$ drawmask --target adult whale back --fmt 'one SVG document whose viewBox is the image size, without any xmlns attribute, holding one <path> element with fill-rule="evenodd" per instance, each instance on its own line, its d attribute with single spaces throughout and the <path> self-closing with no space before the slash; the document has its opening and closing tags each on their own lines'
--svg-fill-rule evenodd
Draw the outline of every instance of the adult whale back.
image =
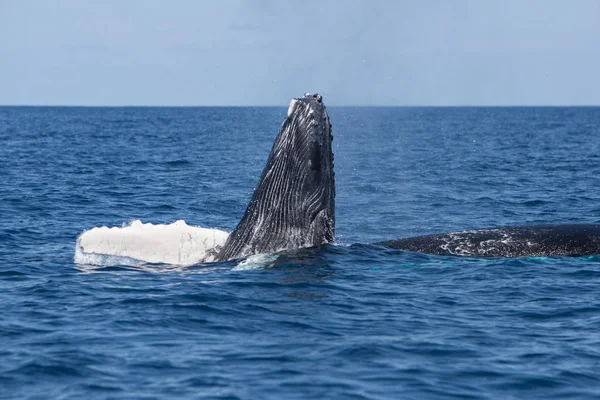
<svg viewBox="0 0 600 400">
<path fill-rule="evenodd" d="M 600 254 L 600 224 L 561 224 L 557 225 L 536 225 L 488 228 L 404 238 L 376 243 L 378 245 L 409 251 L 441 255 L 451 255 L 477 257 L 519 257 L 578 256 Z"/>
<path fill-rule="evenodd" d="M 333 243 L 335 236 L 335 185 L 334 180 L 331 126 L 327 112 L 321 96 L 317 94 L 306 94 L 304 97 L 293 99 L 288 109 L 287 115 L 277 136 L 265 167 L 242 219 L 214 258 L 219 261 L 284 250 L 316 246 L 325 243 Z"/>
</svg>

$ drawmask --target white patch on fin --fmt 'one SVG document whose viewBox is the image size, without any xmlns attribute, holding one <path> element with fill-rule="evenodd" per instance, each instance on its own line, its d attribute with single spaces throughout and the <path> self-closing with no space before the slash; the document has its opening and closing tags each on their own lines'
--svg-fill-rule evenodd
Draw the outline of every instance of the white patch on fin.
<svg viewBox="0 0 600 400">
<path fill-rule="evenodd" d="M 97 227 L 85 231 L 76 239 L 75 264 L 88 264 L 104 266 L 109 265 L 136 265 L 144 263 L 157 263 L 188 266 L 203 262 L 210 261 L 211 250 L 224 244 L 229 234 L 220 230 L 187 225 L 182 219 L 170 224 L 159 224 L 143 223 L 139 219 L 121 227 Z"/>
</svg>

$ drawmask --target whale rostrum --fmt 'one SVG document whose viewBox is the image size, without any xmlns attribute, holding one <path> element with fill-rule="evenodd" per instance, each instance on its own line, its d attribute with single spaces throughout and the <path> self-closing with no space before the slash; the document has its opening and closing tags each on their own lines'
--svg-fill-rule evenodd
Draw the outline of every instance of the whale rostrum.
<svg viewBox="0 0 600 400">
<path fill-rule="evenodd" d="M 291 101 L 286 117 L 276 138 L 264 169 L 243 217 L 216 256 L 216 260 L 225 260 L 284 250 L 315 246 L 325 243 L 332 243 L 335 239 L 335 194 L 331 126 L 327 112 L 321 96 L 317 94 L 307 94 Z"/>
</svg>

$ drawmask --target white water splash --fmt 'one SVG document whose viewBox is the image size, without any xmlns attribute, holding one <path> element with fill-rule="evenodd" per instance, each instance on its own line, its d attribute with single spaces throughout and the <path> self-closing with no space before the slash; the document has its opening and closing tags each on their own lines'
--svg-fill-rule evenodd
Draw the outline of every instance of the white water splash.
<svg viewBox="0 0 600 400">
<path fill-rule="evenodd" d="M 213 255 L 211 251 L 224 244 L 229 234 L 224 231 L 187 225 L 182 219 L 170 224 L 161 224 L 143 223 L 138 219 L 121 227 L 97 227 L 83 232 L 77 239 L 75 247 L 75 263 L 81 264 L 107 266 L 118 265 L 127 265 L 136 266 L 146 263 L 156 263 L 188 266 L 212 260 Z"/>
<path fill-rule="evenodd" d="M 275 253 L 268 253 L 266 254 L 259 254 L 250 256 L 237 264 L 233 269 L 234 271 L 251 270 L 264 269 L 272 267 L 275 261 L 278 259 L 279 255 Z"/>
</svg>

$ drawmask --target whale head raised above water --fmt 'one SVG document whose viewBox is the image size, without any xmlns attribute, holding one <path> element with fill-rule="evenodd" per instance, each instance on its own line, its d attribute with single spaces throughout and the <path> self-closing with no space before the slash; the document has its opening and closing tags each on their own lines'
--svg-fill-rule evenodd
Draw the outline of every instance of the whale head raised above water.
<svg viewBox="0 0 600 400">
<path fill-rule="evenodd" d="M 291 101 L 286 118 L 277 136 L 261 177 L 243 217 L 217 255 L 216 260 L 225 260 L 290 249 L 310 247 L 333 242 L 335 235 L 335 187 L 334 180 L 331 126 L 327 112 L 320 95 L 307 94 Z"/>
</svg>

